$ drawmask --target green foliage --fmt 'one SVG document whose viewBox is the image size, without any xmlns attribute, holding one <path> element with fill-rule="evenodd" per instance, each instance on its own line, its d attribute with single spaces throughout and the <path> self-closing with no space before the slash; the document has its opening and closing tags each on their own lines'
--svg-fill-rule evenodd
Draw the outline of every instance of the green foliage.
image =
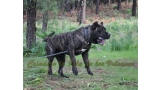
<svg viewBox="0 0 160 90">
<path fill-rule="evenodd" d="M 28 56 L 32 53 L 30 49 L 25 46 L 23 46 L 23 56 Z"/>
<path fill-rule="evenodd" d="M 38 47 L 35 47 L 31 49 L 32 54 L 33 53 L 37 53 L 38 51 Z"/>
<path fill-rule="evenodd" d="M 114 51 L 128 50 L 130 49 L 137 48 L 138 46 L 138 27 L 136 18 L 129 18 L 131 19 L 127 20 L 120 19 L 115 22 L 111 23 L 106 26 L 107 30 L 107 31 L 111 33 L 111 37 L 108 41 L 107 46 L 106 44 L 107 50 Z"/>
<path fill-rule="evenodd" d="M 132 9 L 128 9 L 127 8 L 126 13 L 132 13 Z"/>
<path fill-rule="evenodd" d="M 37 36 L 43 39 L 47 36 L 47 33 L 45 32 L 36 32 L 36 36 Z"/>
<path fill-rule="evenodd" d="M 25 80 L 24 85 L 25 86 L 29 84 L 36 85 L 41 84 L 43 82 L 45 74 L 47 71 L 45 68 L 35 68 L 31 69 L 26 70 L 28 71 L 24 71 L 24 73 L 23 73 L 25 77 L 24 80 Z M 26 67 L 26 69 L 27 69 L 27 68 Z"/>
<path fill-rule="evenodd" d="M 51 10 L 52 11 L 54 6 L 54 8 L 57 8 L 57 0 L 38 0 L 37 3 L 37 9 L 40 10 L 44 10 L 42 9 L 47 10 Z"/>
<path fill-rule="evenodd" d="M 131 35 L 127 35 L 123 38 L 121 38 L 117 40 L 114 38 L 110 41 L 110 49 L 111 51 L 115 51 L 128 50 L 130 49 L 133 43 L 133 41 Z"/>
<path fill-rule="evenodd" d="M 23 48 L 23 56 L 41 56 L 45 55 L 46 51 L 45 50 L 45 42 L 39 43 L 41 42 L 37 42 L 36 45 L 38 45 L 30 49 L 28 49 L 25 45 Z"/>
</svg>

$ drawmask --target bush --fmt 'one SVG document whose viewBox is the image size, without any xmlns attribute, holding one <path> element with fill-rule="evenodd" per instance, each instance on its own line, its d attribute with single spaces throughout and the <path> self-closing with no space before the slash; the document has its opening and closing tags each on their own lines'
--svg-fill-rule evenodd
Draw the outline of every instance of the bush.
<svg viewBox="0 0 160 90">
<path fill-rule="evenodd" d="M 138 37 L 137 35 L 138 31 L 138 27 L 136 18 L 131 18 L 128 20 L 120 19 L 115 22 L 111 23 L 109 23 L 106 27 L 107 31 L 112 34 L 111 35 L 111 36 L 109 40 L 107 40 L 107 43 L 105 49 L 112 51 L 130 50 L 130 49 L 139 47 L 138 46 Z"/>
<path fill-rule="evenodd" d="M 117 40 L 114 38 L 110 41 L 110 43 L 109 47 L 111 51 L 118 51 L 123 50 L 127 50 L 131 49 L 131 47 L 133 44 L 132 36 L 127 35 L 126 37 L 122 38 L 121 38 Z"/>
<path fill-rule="evenodd" d="M 45 42 L 42 43 L 38 42 L 35 44 L 38 45 L 30 49 L 25 46 L 23 48 L 23 56 L 44 56 L 46 54 L 45 47 Z"/>
</svg>

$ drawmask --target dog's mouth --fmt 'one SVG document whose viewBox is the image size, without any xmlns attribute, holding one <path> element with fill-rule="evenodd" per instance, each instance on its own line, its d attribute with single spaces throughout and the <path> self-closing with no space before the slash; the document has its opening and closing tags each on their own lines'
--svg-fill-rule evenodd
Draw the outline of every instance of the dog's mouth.
<svg viewBox="0 0 160 90">
<path fill-rule="evenodd" d="M 101 37 L 97 37 L 99 38 L 97 40 L 98 44 L 105 45 L 105 39 Z"/>
</svg>

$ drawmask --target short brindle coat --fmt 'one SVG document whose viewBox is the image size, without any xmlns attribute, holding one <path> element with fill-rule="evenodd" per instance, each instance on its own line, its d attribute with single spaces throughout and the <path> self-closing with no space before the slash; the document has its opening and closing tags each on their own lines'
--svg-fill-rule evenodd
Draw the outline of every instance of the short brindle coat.
<svg viewBox="0 0 160 90">
<path fill-rule="evenodd" d="M 88 53 L 90 49 L 92 43 L 96 44 L 100 44 L 104 45 L 105 43 L 105 39 L 109 39 L 110 37 L 110 35 L 107 31 L 106 33 L 106 29 L 103 25 L 103 23 L 102 21 L 99 25 L 98 22 L 94 22 L 93 24 L 85 27 L 82 27 L 77 30 L 70 32 L 64 33 L 57 35 L 53 35 L 55 36 L 50 35 L 43 40 L 46 41 L 46 54 L 49 55 L 60 52 L 67 51 L 69 52 L 67 53 L 61 54 L 60 55 L 52 56 L 48 57 L 48 74 L 51 75 L 52 73 L 52 62 L 55 56 L 59 64 L 59 68 L 58 73 L 63 77 L 68 77 L 63 74 L 63 68 L 65 64 L 65 55 L 68 54 L 70 57 L 72 64 L 72 70 L 75 75 L 78 75 L 78 73 L 76 65 L 76 60 L 75 55 L 77 55 L 81 54 L 83 58 L 84 64 L 85 62 L 85 67 L 87 70 L 88 74 L 93 75 L 93 73 L 91 71 L 89 66 Z"/>
</svg>

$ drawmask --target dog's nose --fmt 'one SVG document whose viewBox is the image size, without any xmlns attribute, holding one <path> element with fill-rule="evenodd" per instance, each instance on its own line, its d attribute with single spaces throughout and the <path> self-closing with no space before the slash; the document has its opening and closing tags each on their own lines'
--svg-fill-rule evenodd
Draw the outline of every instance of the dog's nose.
<svg viewBox="0 0 160 90">
<path fill-rule="evenodd" d="M 111 34 L 108 34 L 109 37 Z"/>
<path fill-rule="evenodd" d="M 111 34 L 108 34 L 108 39 L 109 39 Z"/>
</svg>

